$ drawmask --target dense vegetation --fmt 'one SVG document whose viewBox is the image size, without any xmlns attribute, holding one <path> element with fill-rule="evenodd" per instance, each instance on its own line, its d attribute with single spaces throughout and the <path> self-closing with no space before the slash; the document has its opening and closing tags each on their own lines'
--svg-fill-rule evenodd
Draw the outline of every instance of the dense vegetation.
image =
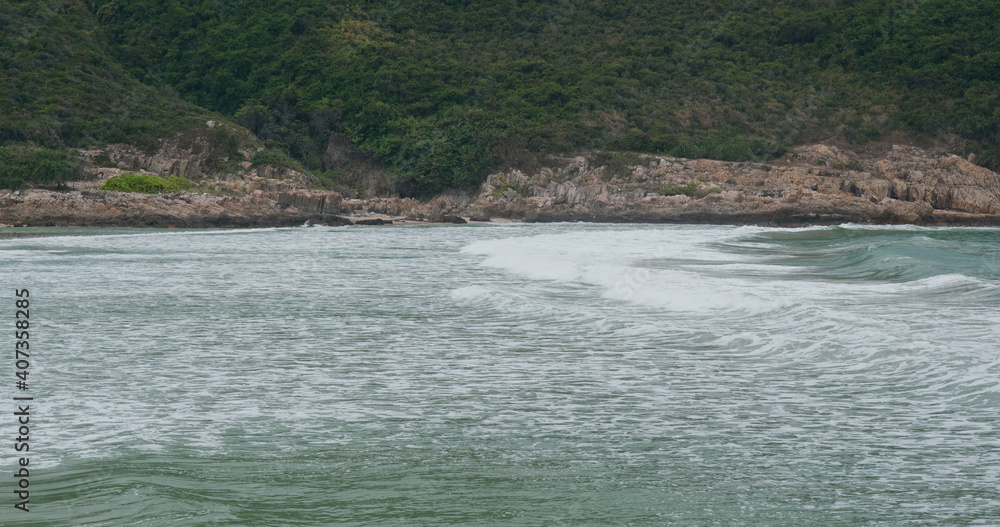
<svg viewBox="0 0 1000 527">
<path fill-rule="evenodd" d="M 28 183 L 45 186 L 58 187 L 68 181 L 79 179 L 84 175 L 82 169 L 73 159 L 68 152 L 43 148 L 27 144 L 11 144 L 4 146 L 0 146 L 0 188 L 16 190 Z"/>
<path fill-rule="evenodd" d="M 99 189 L 123 192 L 133 192 L 154 194 L 159 193 L 176 192 L 190 188 L 193 184 L 187 179 L 180 176 L 172 175 L 165 178 L 153 175 L 144 175 L 128 173 L 108 178 Z"/>
<path fill-rule="evenodd" d="M 0 2 L 0 80 L 4 86 L 0 93 L 0 142 L 34 141 L 44 146 L 84 146 L 113 142 L 125 142 L 150 147 L 166 133 L 203 124 L 209 112 L 181 101 L 165 87 L 155 88 L 142 84 L 126 72 L 109 57 L 100 38 L 95 37 L 100 31 L 92 14 L 80 2 Z"/>
<path fill-rule="evenodd" d="M 81 2 L 24 1 L 20 2 L 0 2 L 0 147 L 0 188 L 18 188 L 28 182 L 45 185 L 83 175 L 68 147 L 89 147 L 115 142 L 125 142 L 151 149 L 157 145 L 157 139 L 172 132 L 185 130 L 197 125 L 203 127 L 208 111 L 183 102 L 166 88 L 155 88 L 142 84 L 126 72 L 107 54 L 94 16 Z"/>
<path fill-rule="evenodd" d="M 199 106 L 228 116 L 314 171 L 332 173 L 342 169 L 328 145 L 346 143 L 384 164 L 404 192 L 418 193 L 477 184 L 492 167 L 529 163 L 539 154 L 599 149 L 739 160 L 763 159 L 781 155 L 790 144 L 830 139 L 865 144 L 898 132 L 914 140 L 941 141 L 995 169 L 1000 165 L 1000 13 L 996 0 L 771 0 L 638 0 L 630 2 L 599 0 L 412 0 L 408 2 L 363 0 L 90 0 L 84 10 L 72 0 L 40 22 L 27 16 L 40 2 L 5 3 L 0 17 L 5 33 L 0 55 L 4 81 L 16 83 L 6 102 L 19 110 L 21 117 L 0 119 L 0 141 L 30 140 L 69 145 L 150 137 L 153 131 L 182 129 Z M 29 38 L 8 30 L 17 20 L 35 29 Z M 47 65 L 51 80 L 30 77 L 35 63 Z M 173 90 L 190 105 L 175 100 Z"/>
</svg>

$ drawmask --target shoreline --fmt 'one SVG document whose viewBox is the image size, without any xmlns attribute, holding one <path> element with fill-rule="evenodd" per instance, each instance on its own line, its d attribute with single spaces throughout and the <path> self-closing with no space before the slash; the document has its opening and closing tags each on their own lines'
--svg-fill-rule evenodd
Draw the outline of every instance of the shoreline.
<svg viewBox="0 0 1000 527">
<path fill-rule="evenodd" d="M 19 191 L 0 190 L 0 225 L 123 227 L 201 228 L 291 227 L 308 223 L 332 225 L 425 225 L 493 221 L 752 225 L 785 227 L 845 224 L 956 226 L 1000 226 L 1000 175 L 958 156 L 895 145 L 885 152 L 863 156 L 831 146 L 820 144 L 797 147 L 787 156 L 768 163 L 719 161 L 628 153 L 625 162 L 597 164 L 601 157 L 550 158 L 547 165 L 526 172 L 515 168 L 490 174 L 475 193 L 449 192 L 424 201 L 395 197 L 350 198 L 339 192 L 312 188 L 314 177 L 287 169 L 247 166 L 242 173 L 201 176 L 197 190 L 165 194 L 141 194 L 99 190 L 101 182 L 126 170 L 164 175 L 184 163 L 168 163 L 159 158 L 120 160 L 119 167 L 94 169 L 95 180 L 68 183 L 63 190 L 30 189 Z"/>
<path fill-rule="evenodd" d="M 344 215 L 288 211 L 284 214 L 267 213 L 255 214 L 190 216 L 178 210 L 176 214 L 161 210 L 152 215 L 137 213 L 103 215 L 95 219 L 87 207 L 76 206 L 76 214 L 68 214 L 64 211 L 46 211 L 45 207 L 36 209 L 40 214 L 25 221 L 6 223 L 7 218 L 0 211 L 0 233 L 7 233 L 23 228 L 70 227 L 192 229 L 231 228 L 273 228 L 309 225 L 340 226 L 414 226 L 511 223 L 561 223 L 720 225 L 775 227 L 801 227 L 849 224 L 937 226 L 944 227 L 1000 227 L 1000 214 L 985 214 L 951 210 L 930 210 L 918 217 L 902 218 L 897 214 L 883 212 L 875 217 L 852 210 L 822 210 L 768 211 L 735 214 L 705 210 L 684 214 L 657 214 L 641 209 L 630 211 L 602 211 L 596 214 L 591 211 L 553 210 L 537 209 L 520 217 L 472 215 L 466 214 L 440 214 L 448 219 L 428 219 L 424 216 L 378 214 Z"/>
<path fill-rule="evenodd" d="M 365 228 L 388 227 L 421 227 L 472 226 L 518 224 L 524 225 L 553 223 L 564 223 L 606 225 L 664 225 L 749 226 L 772 229 L 805 229 L 817 227 L 852 226 L 875 227 L 903 227 L 908 226 L 924 228 L 1000 229 L 1000 216 L 994 215 L 983 217 L 950 211 L 942 211 L 941 216 L 935 215 L 937 221 L 922 223 L 887 223 L 842 221 L 804 222 L 788 222 L 775 224 L 705 221 L 697 222 L 669 221 L 601 221 L 572 219 L 560 220 L 538 220 L 528 221 L 499 218 L 476 221 L 468 220 L 461 223 L 418 220 L 406 217 L 379 216 L 383 223 L 356 223 L 330 224 L 310 221 L 299 224 L 212 225 L 170 225 L 166 226 L 152 225 L 86 225 L 80 224 L 44 225 L 10 225 L 0 224 L 0 240 L 8 239 L 59 236 L 72 236 L 78 234 L 61 232 L 45 232 L 50 230 L 91 229 L 108 232 L 100 234 L 112 234 L 117 230 L 127 231 L 131 234 L 137 232 L 174 232 L 212 230 L 239 230 L 323 227 L 356 227 Z M 78 235 L 88 235 L 92 233 L 81 233 Z"/>
</svg>

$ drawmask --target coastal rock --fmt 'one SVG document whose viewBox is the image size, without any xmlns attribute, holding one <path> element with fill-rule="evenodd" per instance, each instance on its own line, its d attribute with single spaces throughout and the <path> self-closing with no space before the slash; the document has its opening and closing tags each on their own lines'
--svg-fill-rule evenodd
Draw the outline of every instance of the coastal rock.
<svg viewBox="0 0 1000 527">
<path fill-rule="evenodd" d="M 343 216 L 361 216 L 357 224 L 386 224 L 395 217 L 440 223 L 499 220 L 700 223 L 779 225 L 833 224 L 842 222 L 985 225 L 1000 225 L 1000 175 L 955 155 L 937 154 L 909 146 L 895 146 L 880 155 L 861 156 L 826 144 L 798 147 L 786 157 L 770 163 L 730 162 L 634 154 L 630 166 L 605 166 L 586 156 L 550 160 L 550 165 L 529 173 L 516 169 L 490 174 L 475 196 L 454 192 L 423 202 L 410 198 L 349 199 L 337 192 L 312 188 L 315 182 L 309 175 L 274 167 L 241 166 L 241 171 L 199 178 L 192 192 L 152 195 L 98 190 L 105 178 L 129 171 L 187 174 L 201 163 L 196 157 L 178 164 L 165 157 L 150 157 L 125 147 L 114 151 L 119 167 L 96 168 L 94 180 L 71 182 L 69 191 L 27 189 L 20 192 L 0 191 L 0 224 L 17 225 L 199 226 L 261 226 L 314 224 L 345 225 L 353 223 Z"/>
<path fill-rule="evenodd" d="M 1000 175 L 953 155 L 937 155 L 914 147 L 894 146 L 881 157 L 864 157 L 826 144 L 797 147 L 787 158 L 771 163 L 729 162 L 640 155 L 632 166 L 612 172 L 605 167 L 594 167 L 581 157 L 564 159 L 562 168 L 544 168 L 530 175 L 518 170 L 490 174 L 476 199 L 466 207 L 465 215 L 502 217 L 530 221 L 592 221 L 721 223 L 784 225 L 856 222 L 883 223 L 937 223 L 948 221 L 992 224 L 1000 213 Z M 965 214 L 958 216 L 935 213 L 945 210 Z"/>
<path fill-rule="evenodd" d="M 16 195 L 8 191 L 0 191 L 0 217 L 3 223 L 34 226 L 132 226 L 155 227 L 244 227 L 301 225 L 306 222 L 330 225 L 349 225 L 352 221 L 338 215 L 319 211 L 304 211 L 292 206 L 283 206 L 273 197 L 260 194 L 236 196 L 214 196 L 185 192 L 154 195 L 93 190 L 61 192 L 32 189 Z"/>
<path fill-rule="evenodd" d="M 113 165 L 96 169 L 100 171 L 109 168 L 124 171 L 143 172 L 162 176 L 175 175 L 193 179 L 208 177 L 236 177 L 246 180 L 259 179 L 281 181 L 293 188 L 303 188 L 316 185 L 318 181 L 312 176 L 289 168 L 270 165 L 255 165 L 245 160 L 240 162 L 238 174 L 231 174 L 231 161 L 226 149 L 219 147 L 219 136 L 195 131 L 161 140 L 159 147 L 154 152 L 148 152 L 133 145 L 123 144 L 112 144 L 102 149 L 92 150 L 79 150 L 81 156 L 95 166 L 103 163 Z M 231 140 L 240 137 L 239 142 L 246 145 L 237 153 L 245 159 L 251 159 L 255 153 L 263 148 L 247 131 L 227 126 L 226 130 Z M 213 125 L 207 128 L 217 128 Z"/>
<path fill-rule="evenodd" d="M 424 221 L 435 223 L 467 224 L 467 221 L 461 217 L 455 215 L 441 214 L 432 214 L 424 215 Z"/>
</svg>

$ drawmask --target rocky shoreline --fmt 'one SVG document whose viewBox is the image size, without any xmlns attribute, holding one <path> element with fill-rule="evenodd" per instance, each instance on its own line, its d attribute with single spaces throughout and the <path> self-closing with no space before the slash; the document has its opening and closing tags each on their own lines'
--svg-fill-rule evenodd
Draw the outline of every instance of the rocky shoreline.
<svg viewBox="0 0 1000 527">
<path fill-rule="evenodd" d="M 0 191 L 0 225 L 19 226 L 265 227 L 310 224 L 343 225 L 373 225 L 486 221 L 554 222 L 559 221 L 744 224 L 782 226 L 852 223 L 985 226 L 1000 225 L 1000 175 L 960 157 L 897 144 L 881 154 L 863 156 L 832 146 L 820 144 L 798 147 L 781 159 L 766 163 L 730 162 L 628 154 L 550 159 L 548 165 L 529 171 L 513 169 L 491 174 L 476 194 L 451 193 L 426 201 L 393 197 L 352 199 L 339 192 L 312 188 L 317 182 L 310 176 L 293 170 L 243 163 L 238 174 L 207 175 L 199 173 L 200 160 L 175 149 L 146 156 L 121 146 L 104 151 L 116 166 L 94 169 L 95 180 L 70 183 L 65 190 L 26 189 L 19 192 Z M 125 170 L 162 175 L 172 174 L 201 179 L 194 191 L 151 195 L 98 190 L 103 180 Z"/>
</svg>

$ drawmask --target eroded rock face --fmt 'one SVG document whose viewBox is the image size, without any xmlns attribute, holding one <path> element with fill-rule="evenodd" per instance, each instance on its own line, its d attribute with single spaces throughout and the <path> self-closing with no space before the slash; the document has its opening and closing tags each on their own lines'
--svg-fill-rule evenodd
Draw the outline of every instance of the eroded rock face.
<svg viewBox="0 0 1000 527">
<path fill-rule="evenodd" d="M 783 160 L 766 164 L 682 159 L 663 156 L 639 156 L 635 165 L 612 173 L 607 167 L 590 165 L 586 157 L 567 158 L 559 169 L 545 168 L 531 175 L 515 170 L 490 175 L 476 200 L 465 208 L 466 214 L 536 221 L 617 221 L 714 223 L 748 223 L 776 225 L 854 222 L 898 223 L 937 223 L 945 217 L 970 222 L 973 214 L 983 223 L 996 223 L 1000 210 L 1000 175 L 953 155 L 935 155 L 913 147 L 894 146 L 884 157 L 864 159 L 830 145 L 813 145 L 798 148 Z M 943 216 L 940 211 L 970 214 Z"/>
<path fill-rule="evenodd" d="M 44 226 L 138 226 L 161 227 L 242 227 L 300 225 L 307 221 L 337 225 L 350 224 L 350 221 L 335 214 L 299 210 L 290 205 L 283 207 L 273 195 L 215 196 L 194 194 L 188 192 L 158 195 L 97 191 L 81 191 L 59 192 L 32 190 L 13 195 L 7 191 L 0 193 L 0 222 L 17 225 Z"/>
<path fill-rule="evenodd" d="M 117 166 L 92 168 L 93 180 L 73 182 L 68 185 L 72 190 L 63 192 L 34 189 L 20 192 L 0 191 L 0 224 L 42 226 L 95 225 L 175 227 L 297 225 L 307 222 L 340 225 L 352 223 L 343 214 L 365 210 L 367 203 L 348 200 L 340 193 L 311 189 L 318 182 L 313 176 L 287 168 L 241 162 L 236 173 L 213 173 L 210 168 L 220 162 L 228 162 L 211 143 L 211 137 L 195 134 L 164 140 L 156 153 L 150 154 L 130 145 L 110 145 L 104 150 L 81 151 L 84 157 L 94 160 L 102 156 Z M 152 195 L 99 190 L 104 181 L 125 172 L 132 172 L 164 176 L 178 175 L 199 181 L 195 191 Z M 253 151 L 241 152 L 246 159 L 252 157 Z"/>
<path fill-rule="evenodd" d="M 201 181 L 194 190 L 156 195 L 99 190 L 100 185 L 108 178 L 124 172 L 119 168 L 96 169 L 96 180 L 71 182 L 68 191 L 31 189 L 14 192 L 0 189 L 0 225 L 61 226 L 228 227 L 284 226 L 305 224 L 345 225 L 354 223 L 349 217 L 395 216 L 400 217 L 411 216 L 426 209 L 427 204 L 422 205 L 415 199 L 379 198 L 367 200 L 349 199 L 338 192 L 308 188 L 309 179 L 300 178 L 276 179 L 257 176 L 261 173 L 285 177 L 289 172 L 270 172 L 266 170 L 244 170 L 237 174 L 227 174 Z"/>
<path fill-rule="evenodd" d="M 542 221 L 663 222 L 781 225 L 832 224 L 844 222 L 991 225 L 1000 225 L 1000 175 L 953 155 L 938 155 L 911 147 L 895 146 L 883 155 L 865 158 L 826 144 L 801 147 L 785 158 L 768 164 L 681 159 L 662 156 L 634 156 L 635 164 L 623 167 L 595 166 L 584 156 L 560 160 L 556 168 L 544 168 L 530 174 L 515 170 L 491 174 L 475 196 L 452 192 L 422 203 L 410 198 L 349 199 L 337 192 L 310 188 L 315 182 L 308 174 L 245 163 L 237 174 L 220 174 L 199 181 L 199 191 L 152 195 L 99 191 L 103 179 L 122 173 L 123 167 L 95 169 L 97 180 L 71 183 L 71 191 L 26 190 L 20 192 L 0 191 L 0 225 L 95 225 L 180 227 L 301 225 L 306 222 L 339 225 L 362 221 L 416 218 L 425 221 L 457 223 L 464 218 Z M 145 172 L 160 165 L 150 157 L 139 163 Z M 170 171 L 197 165 L 193 162 L 186 165 L 164 163 L 160 168 Z"/>
<path fill-rule="evenodd" d="M 225 180 L 241 180 L 250 181 L 254 178 L 266 180 L 284 181 L 291 189 L 316 185 L 317 181 L 313 176 L 291 169 L 268 165 L 254 165 L 247 161 L 241 162 L 237 174 L 223 173 L 212 170 L 212 156 L 207 145 L 186 148 L 179 145 L 175 139 L 165 142 L 157 152 L 152 154 L 146 153 L 131 145 L 116 144 L 109 145 L 105 150 L 83 152 L 92 158 L 104 153 L 115 167 L 94 169 L 105 178 L 127 171 L 152 174 L 162 176 L 175 175 L 193 179 L 208 177 L 219 178 Z M 228 161 L 225 157 L 222 162 Z"/>
</svg>

